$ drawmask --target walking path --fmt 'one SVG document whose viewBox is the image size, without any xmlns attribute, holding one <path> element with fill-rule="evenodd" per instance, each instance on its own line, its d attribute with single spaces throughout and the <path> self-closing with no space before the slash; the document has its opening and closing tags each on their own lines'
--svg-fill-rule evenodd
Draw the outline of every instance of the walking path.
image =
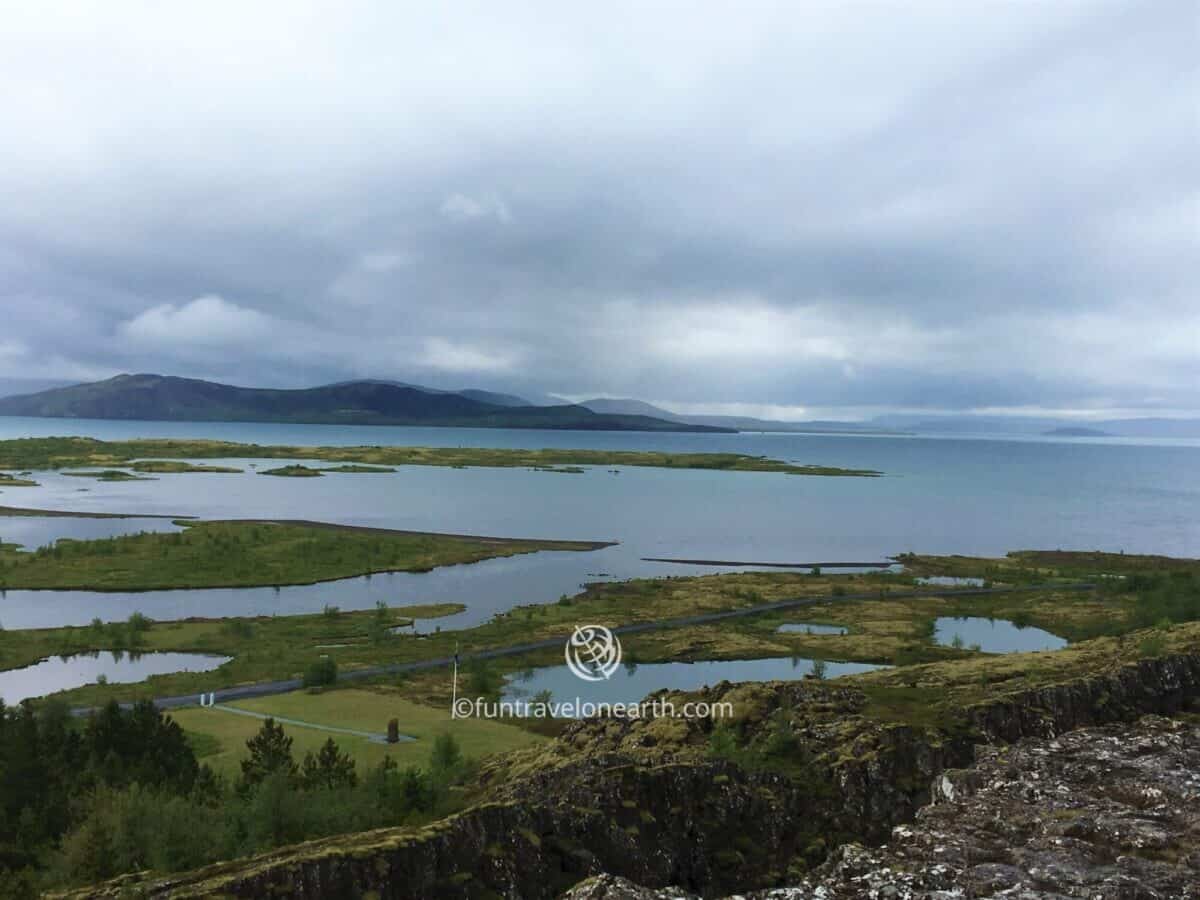
<svg viewBox="0 0 1200 900">
<path fill-rule="evenodd" d="M 383 734 L 314 723 L 282 716 L 261 713 L 224 704 L 216 704 L 208 708 L 216 709 L 231 713 L 264 720 L 269 718 L 279 723 L 357 737 L 364 738 L 376 743 L 387 743 L 387 736 Z M 398 737 L 401 742 L 416 741 L 414 737 L 402 734 Z"/>
</svg>

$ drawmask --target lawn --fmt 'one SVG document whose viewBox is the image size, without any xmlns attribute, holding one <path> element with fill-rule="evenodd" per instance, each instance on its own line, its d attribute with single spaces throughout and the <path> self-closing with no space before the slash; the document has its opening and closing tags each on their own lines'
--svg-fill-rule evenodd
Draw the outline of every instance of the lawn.
<svg viewBox="0 0 1200 900">
<path fill-rule="evenodd" d="M 282 727 L 293 740 L 293 753 L 298 763 L 308 749 L 315 751 L 330 737 L 357 760 L 360 773 L 390 755 L 400 766 L 427 764 L 433 737 L 445 731 L 456 736 L 465 756 L 476 758 L 537 743 L 545 739 L 518 727 L 485 720 L 450 718 L 448 708 L 436 708 L 412 702 L 391 689 L 338 689 L 321 693 L 297 692 L 230 704 L 246 710 L 340 728 L 385 733 L 389 719 L 398 718 L 400 732 L 418 739 L 393 745 L 375 743 L 363 738 L 286 724 Z M 192 708 L 174 710 L 170 713 L 188 733 L 202 761 L 231 778 L 240 773 L 239 762 L 245 752 L 245 741 L 261 729 L 261 720 L 216 709 Z"/>
</svg>

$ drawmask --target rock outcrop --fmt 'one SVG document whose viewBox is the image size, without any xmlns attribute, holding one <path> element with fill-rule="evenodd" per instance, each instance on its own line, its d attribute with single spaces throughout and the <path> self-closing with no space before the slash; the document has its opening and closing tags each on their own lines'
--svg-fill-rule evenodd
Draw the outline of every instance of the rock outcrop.
<svg viewBox="0 0 1200 900">
<path fill-rule="evenodd" d="M 967 769 L 947 771 L 934 780 L 935 802 L 920 811 L 913 824 L 896 826 L 886 847 L 872 850 L 855 843 L 841 846 L 823 866 L 794 885 L 750 894 L 751 900 L 922 900 L 1002 897 L 1017 900 L 1080 898 L 1099 900 L 1200 898 L 1200 722 L 1147 717 L 1136 723 L 1080 729 L 1055 738 L 1026 739 L 1012 746 L 980 747 L 978 762 Z M 566 894 L 563 900 L 677 900 L 694 896 L 675 888 L 654 890 L 608 874 L 581 883 Z"/>
</svg>

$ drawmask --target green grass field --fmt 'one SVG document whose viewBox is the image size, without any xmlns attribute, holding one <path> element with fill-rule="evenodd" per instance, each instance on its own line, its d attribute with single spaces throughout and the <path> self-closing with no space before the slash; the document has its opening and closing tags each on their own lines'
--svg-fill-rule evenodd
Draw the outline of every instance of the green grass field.
<svg viewBox="0 0 1200 900">
<path fill-rule="evenodd" d="M 471 719 L 451 719 L 448 708 L 436 708 L 412 702 L 394 691 L 382 690 L 343 689 L 317 693 L 299 692 L 238 702 L 232 706 L 258 713 L 300 720 L 314 724 L 385 734 L 388 720 L 398 718 L 400 732 L 418 740 L 391 745 L 375 743 L 367 739 L 288 724 L 282 726 L 293 739 L 293 754 L 299 763 L 307 750 L 315 751 L 330 737 L 357 761 L 360 773 L 390 755 L 400 766 L 426 765 L 433 738 L 443 732 L 455 735 L 466 757 L 477 758 L 534 744 L 546 739 L 520 728 L 492 721 Z M 245 754 L 245 742 L 261 728 L 262 720 L 221 710 L 196 707 L 170 711 L 187 733 L 201 760 L 219 773 L 235 779 L 240 772 L 239 763 Z"/>
<path fill-rule="evenodd" d="M 198 522 L 179 520 L 186 527 L 181 533 L 144 533 L 90 541 L 63 540 L 32 553 L 0 551 L 0 587 L 100 590 L 263 586 L 313 583 L 366 574 L 393 571 L 425 571 L 441 566 L 552 549 L 589 550 L 597 545 L 584 543 L 516 540 L 399 532 L 309 524 L 244 521 Z"/>
</svg>

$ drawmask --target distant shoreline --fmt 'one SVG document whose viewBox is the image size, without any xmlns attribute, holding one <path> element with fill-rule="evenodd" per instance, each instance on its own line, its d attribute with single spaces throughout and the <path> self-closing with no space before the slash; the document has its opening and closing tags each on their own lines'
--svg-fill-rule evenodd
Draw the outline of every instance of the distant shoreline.
<svg viewBox="0 0 1200 900">
<path fill-rule="evenodd" d="M 671 558 L 642 557 L 642 561 L 693 565 L 716 566 L 746 566 L 780 568 L 798 568 L 802 569 L 825 568 L 890 568 L 895 563 L 887 562 L 774 562 Z"/>
</svg>

